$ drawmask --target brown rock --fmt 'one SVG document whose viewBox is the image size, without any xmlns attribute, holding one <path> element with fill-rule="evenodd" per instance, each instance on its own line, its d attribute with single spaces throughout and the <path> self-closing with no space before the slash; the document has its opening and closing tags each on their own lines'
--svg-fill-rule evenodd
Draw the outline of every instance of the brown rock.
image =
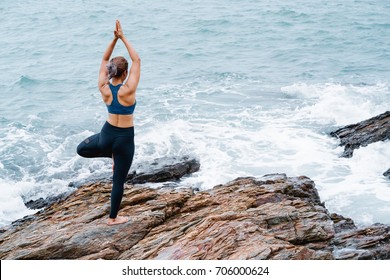
<svg viewBox="0 0 390 280">
<path fill-rule="evenodd" d="M 0 235 L 0 259 L 282 259 L 324 259 L 389 258 L 389 226 L 377 225 L 364 229 L 335 230 L 335 220 L 341 221 L 346 219 L 331 216 L 321 202 L 313 182 L 308 177 L 289 178 L 281 173 L 260 178 L 239 178 L 227 184 L 217 186 L 209 190 L 195 193 L 191 188 L 165 188 L 155 189 L 127 184 L 120 214 L 127 215 L 132 219 L 129 223 L 111 227 L 106 225 L 111 187 L 109 183 L 95 183 L 83 186 L 65 200 L 54 204 L 30 218 L 8 227 Z"/>
<path fill-rule="evenodd" d="M 390 259 L 390 226 L 386 226 L 380 224 L 376 224 L 369 227 L 344 232 L 337 235 L 332 242 L 334 249 L 334 254 L 336 259 Z"/>
<path fill-rule="evenodd" d="M 334 223 L 335 231 L 338 233 L 343 231 L 352 229 L 356 229 L 356 227 L 352 219 L 344 217 L 335 213 L 331 213 L 331 218 Z"/>
</svg>

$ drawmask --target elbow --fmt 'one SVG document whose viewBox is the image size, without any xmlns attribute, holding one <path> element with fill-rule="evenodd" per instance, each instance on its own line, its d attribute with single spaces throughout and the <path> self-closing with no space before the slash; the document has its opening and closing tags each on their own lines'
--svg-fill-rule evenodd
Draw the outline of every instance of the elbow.
<svg viewBox="0 0 390 280">
<path fill-rule="evenodd" d="M 134 60 L 133 62 L 140 64 L 141 64 L 141 59 L 138 55 Z"/>
</svg>

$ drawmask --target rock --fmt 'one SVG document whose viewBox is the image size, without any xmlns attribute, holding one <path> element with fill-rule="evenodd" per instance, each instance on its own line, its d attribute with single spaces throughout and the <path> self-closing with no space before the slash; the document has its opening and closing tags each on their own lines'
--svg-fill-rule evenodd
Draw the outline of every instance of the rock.
<svg viewBox="0 0 390 280">
<path fill-rule="evenodd" d="M 136 173 L 128 174 L 127 183 L 135 184 L 154 183 L 158 183 L 172 181 L 178 181 L 183 177 L 198 171 L 200 167 L 199 161 L 188 156 L 185 156 L 180 158 L 172 157 L 174 158 L 164 158 L 156 159 L 151 163 L 144 163 L 137 166 L 136 169 L 142 171 L 138 174 Z M 72 182 L 68 185 L 72 189 L 65 193 L 55 196 L 33 200 L 25 201 L 26 206 L 31 209 L 40 209 L 48 206 L 54 203 L 65 199 L 76 189 L 81 186 L 81 184 Z M 105 180 L 101 179 L 100 182 L 110 183 L 110 180 Z"/>
<path fill-rule="evenodd" d="M 155 160 L 151 163 L 144 163 L 137 166 L 136 170 L 140 170 L 139 173 L 134 173 L 129 175 L 127 179 L 127 183 L 135 184 L 154 183 L 158 183 L 170 181 L 176 181 L 189 174 L 196 172 L 200 169 L 200 163 L 196 159 L 192 159 L 187 156 L 180 158 L 162 158 Z"/>
<path fill-rule="evenodd" d="M 332 213 L 330 217 L 334 223 L 334 226 L 336 233 L 342 232 L 342 231 L 355 229 L 357 228 L 354 223 L 352 219 L 348 218 L 346 218 L 338 214 L 334 213 Z"/>
<path fill-rule="evenodd" d="M 381 225 L 380 223 L 372 226 L 361 229 L 357 229 L 345 232 L 339 234 L 333 239 L 332 244 L 334 247 L 334 255 L 336 259 L 365 259 L 369 260 L 376 259 L 390 259 L 390 226 Z"/>
<path fill-rule="evenodd" d="M 390 168 L 385 172 L 382 174 L 389 179 L 390 179 Z"/>
<path fill-rule="evenodd" d="M 345 147 L 342 157 L 352 157 L 354 149 L 379 141 L 384 141 L 390 139 L 390 111 L 387 112 L 367 120 L 354 124 L 346 126 L 335 131 L 329 134 L 340 139 L 340 145 Z"/>
<path fill-rule="evenodd" d="M 338 215 L 330 214 L 321 202 L 313 181 L 306 177 L 288 177 L 283 174 L 275 174 L 259 178 L 239 178 L 226 184 L 217 186 L 207 191 L 195 192 L 190 188 L 151 188 L 140 185 L 127 185 L 121 207 L 121 215 L 128 215 L 131 220 L 125 224 L 111 227 L 106 225 L 109 208 L 111 184 L 104 182 L 91 183 L 80 187 L 65 200 L 59 201 L 29 218 L 14 224 L 0 231 L 0 259 L 7 259 L 216 259 L 277 259 L 281 260 L 300 259 L 388 259 L 390 250 L 389 226 L 377 225 L 361 229 L 356 229 L 351 221 Z"/>
<path fill-rule="evenodd" d="M 35 210 L 43 208 L 48 206 L 56 202 L 66 199 L 73 191 L 69 191 L 56 196 L 52 196 L 45 198 L 40 198 L 36 200 L 30 200 L 23 203 L 30 209 L 34 209 Z"/>
</svg>

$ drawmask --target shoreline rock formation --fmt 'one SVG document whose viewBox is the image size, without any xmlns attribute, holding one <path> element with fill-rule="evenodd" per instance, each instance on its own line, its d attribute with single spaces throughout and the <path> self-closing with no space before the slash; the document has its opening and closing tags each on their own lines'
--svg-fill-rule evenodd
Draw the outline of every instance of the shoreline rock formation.
<svg viewBox="0 0 390 280">
<path fill-rule="evenodd" d="M 359 147 L 363 147 L 375 142 L 389 140 L 390 138 L 390 110 L 384 113 L 364 121 L 354 124 L 348 125 L 330 133 L 330 135 L 339 139 L 340 139 L 340 145 L 345 147 L 342 157 L 346 157 L 348 158 L 353 156 L 353 151 Z"/>
<path fill-rule="evenodd" d="M 386 112 L 374 117 L 367 120 L 340 128 L 335 131 L 331 132 L 330 135 L 339 139 L 340 141 L 340 146 L 344 146 L 344 151 L 341 157 L 351 158 L 353 155 L 354 150 L 359 148 L 364 147 L 372 143 L 380 141 L 385 141 L 390 139 L 390 111 L 386 111 Z M 382 174 L 387 177 L 390 181 L 390 168 Z"/>
<path fill-rule="evenodd" d="M 87 184 L 79 188 L 65 200 L 56 202 L 28 219 L 4 229 L 0 234 L 0 259 L 134 259 L 277 259 L 281 260 L 300 259 L 390 259 L 390 226 L 378 224 L 363 228 L 356 228 L 352 221 L 336 214 L 330 214 L 321 201 L 313 181 L 306 177 L 288 177 L 282 173 L 256 178 L 239 178 L 226 184 L 216 186 L 210 190 L 197 192 L 189 187 L 174 188 L 169 186 L 155 189 L 141 185 L 126 185 L 121 214 L 130 216 L 130 223 L 110 227 L 105 224 L 109 210 L 109 198 L 112 184 L 105 182 Z"/>
</svg>

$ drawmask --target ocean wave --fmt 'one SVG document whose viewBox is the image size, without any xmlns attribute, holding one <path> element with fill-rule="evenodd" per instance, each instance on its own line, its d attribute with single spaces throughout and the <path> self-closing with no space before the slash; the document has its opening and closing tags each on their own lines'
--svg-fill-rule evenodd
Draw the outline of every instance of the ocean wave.
<svg viewBox="0 0 390 280">
<path fill-rule="evenodd" d="M 340 126 L 358 122 L 384 112 L 388 109 L 386 100 L 390 99 L 390 91 L 389 84 L 385 83 L 379 83 L 370 85 L 362 84 L 358 85 L 333 83 L 316 84 L 296 83 L 292 85 L 283 87 L 282 86 L 281 91 L 288 96 L 301 99 L 303 100 L 302 104 L 297 108 L 297 116 L 304 118 L 310 118 L 321 123 L 326 123 Z"/>
<path fill-rule="evenodd" d="M 15 83 L 15 85 L 27 86 L 31 86 L 37 84 L 39 84 L 41 81 L 39 79 L 35 79 L 27 75 L 22 75 Z"/>
</svg>

